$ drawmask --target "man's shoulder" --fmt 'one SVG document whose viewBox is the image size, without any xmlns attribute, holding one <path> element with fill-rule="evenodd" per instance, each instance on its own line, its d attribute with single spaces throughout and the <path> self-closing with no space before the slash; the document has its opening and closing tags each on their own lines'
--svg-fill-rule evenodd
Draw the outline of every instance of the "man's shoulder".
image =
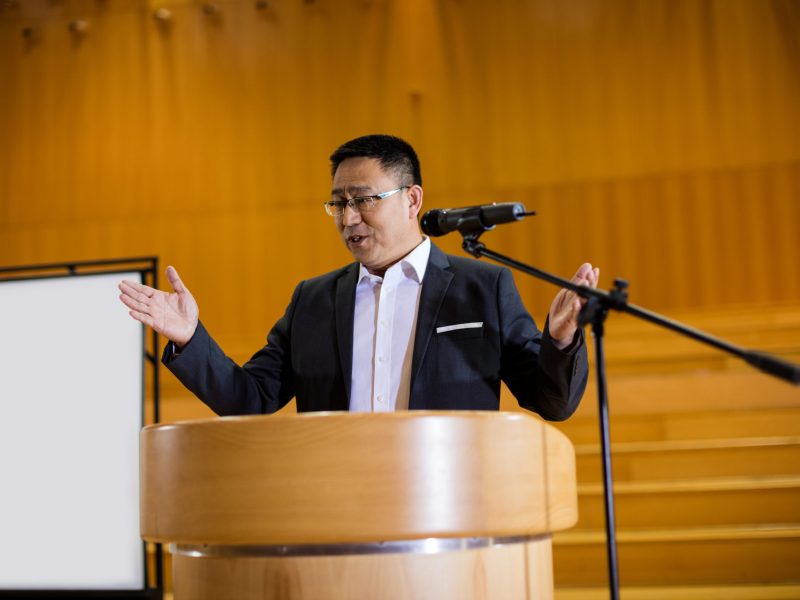
<svg viewBox="0 0 800 600">
<path fill-rule="evenodd" d="M 496 274 L 506 269 L 505 267 L 495 264 L 479 260 L 474 258 L 447 254 L 446 256 L 452 267 L 459 270 L 464 270 L 482 272 Z"/>
<path fill-rule="evenodd" d="M 483 261 L 470 257 L 447 254 L 442 251 L 433 245 L 432 250 L 430 263 L 452 272 L 455 276 L 462 275 L 481 278 L 490 278 L 495 279 L 499 277 L 501 273 L 509 269 L 493 263 Z"/>
</svg>

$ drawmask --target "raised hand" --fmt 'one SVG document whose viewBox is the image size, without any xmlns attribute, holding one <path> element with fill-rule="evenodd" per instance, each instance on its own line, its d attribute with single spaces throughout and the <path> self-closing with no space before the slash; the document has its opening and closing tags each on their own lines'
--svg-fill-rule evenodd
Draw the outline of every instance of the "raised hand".
<svg viewBox="0 0 800 600">
<path fill-rule="evenodd" d="M 558 292 L 551 305 L 549 315 L 549 333 L 556 346 L 561 349 L 565 348 L 571 343 L 578 328 L 578 316 L 581 309 L 586 300 L 569 290 L 563 289 Z M 596 288 L 599 277 L 599 268 L 592 268 L 591 263 L 583 263 L 570 281 L 575 284 Z"/>
<path fill-rule="evenodd" d="M 190 341 L 197 327 L 199 315 L 199 308 L 192 295 L 184 285 L 175 269 L 170 265 L 166 271 L 167 278 L 174 291 L 173 293 L 164 292 L 142 284 L 128 280 L 122 281 L 118 286 L 121 292 L 120 299 L 130 310 L 131 317 L 155 330 L 181 347 Z"/>
</svg>

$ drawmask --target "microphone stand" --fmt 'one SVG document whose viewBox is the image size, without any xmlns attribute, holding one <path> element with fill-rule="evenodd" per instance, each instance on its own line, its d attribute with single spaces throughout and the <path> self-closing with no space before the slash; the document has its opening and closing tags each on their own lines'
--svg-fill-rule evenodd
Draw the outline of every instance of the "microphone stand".
<svg viewBox="0 0 800 600">
<path fill-rule="evenodd" d="M 606 291 L 576 284 L 488 249 L 478 238 L 486 231 L 495 227 L 482 224 L 479 220 L 467 220 L 458 228 L 463 238 L 462 249 L 477 258 L 486 257 L 539 279 L 570 290 L 587 300 L 579 315 L 580 326 L 591 324 L 595 341 L 596 363 L 601 441 L 608 568 L 611 600 L 619 600 L 619 584 L 614 503 L 605 362 L 603 343 L 605 320 L 610 309 L 623 312 L 691 338 L 739 358 L 762 371 L 800 386 L 800 366 L 762 352 L 744 349 L 637 306 L 628 303 L 627 281 L 615 278 L 612 290 Z"/>
</svg>

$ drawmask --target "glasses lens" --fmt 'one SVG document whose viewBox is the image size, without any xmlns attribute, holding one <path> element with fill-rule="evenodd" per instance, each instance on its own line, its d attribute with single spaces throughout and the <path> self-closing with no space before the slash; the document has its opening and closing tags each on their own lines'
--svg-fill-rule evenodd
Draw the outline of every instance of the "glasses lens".
<svg viewBox="0 0 800 600">
<path fill-rule="evenodd" d="M 353 198 L 352 202 L 355 208 L 359 212 L 366 212 L 372 210 L 376 205 L 375 197 L 371 196 L 367 197 L 361 197 Z"/>
<path fill-rule="evenodd" d="M 366 212 L 372 210 L 376 207 L 377 201 L 382 198 L 379 196 L 364 196 L 351 198 L 349 201 L 342 199 L 334 199 L 324 203 L 326 213 L 332 216 L 340 216 L 344 214 L 345 208 L 349 205 L 351 209 L 360 212 Z"/>
<path fill-rule="evenodd" d="M 343 214 L 344 210 L 341 201 L 330 201 L 323 203 L 327 214 L 331 216 L 339 216 Z"/>
</svg>

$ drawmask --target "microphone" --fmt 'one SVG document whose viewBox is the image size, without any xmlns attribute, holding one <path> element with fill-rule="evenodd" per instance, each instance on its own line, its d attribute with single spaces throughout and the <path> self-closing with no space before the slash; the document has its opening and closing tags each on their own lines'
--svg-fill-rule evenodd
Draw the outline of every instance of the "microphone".
<svg viewBox="0 0 800 600">
<path fill-rule="evenodd" d="M 494 203 L 490 204 L 450 209 L 436 209 L 426 212 L 421 219 L 421 227 L 424 233 L 432 237 L 441 236 L 456 230 L 463 234 L 471 234 L 491 230 L 498 224 L 513 222 L 520 220 L 524 217 L 536 214 L 534 211 L 526 212 L 525 207 L 522 203 Z"/>
</svg>

